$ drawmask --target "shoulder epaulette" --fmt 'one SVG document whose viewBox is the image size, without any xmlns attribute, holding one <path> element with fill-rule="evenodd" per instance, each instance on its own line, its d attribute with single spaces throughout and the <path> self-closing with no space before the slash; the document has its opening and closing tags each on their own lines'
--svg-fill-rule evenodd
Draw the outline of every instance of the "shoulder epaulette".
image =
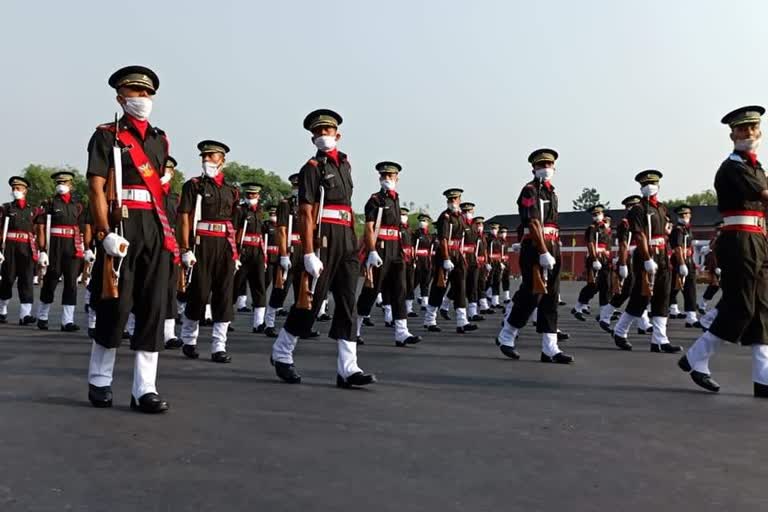
<svg viewBox="0 0 768 512">
<path fill-rule="evenodd" d="M 308 160 L 307 164 L 312 166 L 314 167 L 318 167 L 319 165 L 319 163 L 317 159 L 313 158 L 309 160 Z"/>
<path fill-rule="evenodd" d="M 99 130 L 104 130 L 109 131 L 113 133 L 115 132 L 115 126 L 114 122 L 109 122 L 111 123 L 106 123 L 98 125 L 96 129 Z"/>
</svg>

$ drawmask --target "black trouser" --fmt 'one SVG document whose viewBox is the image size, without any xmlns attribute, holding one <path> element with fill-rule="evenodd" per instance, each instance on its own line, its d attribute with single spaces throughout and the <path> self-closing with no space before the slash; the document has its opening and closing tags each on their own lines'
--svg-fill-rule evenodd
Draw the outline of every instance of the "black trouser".
<svg viewBox="0 0 768 512">
<path fill-rule="evenodd" d="M 520 264 L 522 280 L 519 288 L 516 293 L 510 313 L 506 319 L 507 323 L 518 329 L 523 328 L 533 312 L 537 308 L 536 328 L 538 333 L 557 333 L 558 313 L 557 309 L 559 297 L 561 258 L 559 244 L 546 241 L 547 248 L 556 261 L 554 268 L 547 273 L 547 293 L 542 295 L 534 295 L 533 290 L 533 272 L 538 269 L 539 253 L 530 240 L 524 240 L 521 245 L 520 254 Z"/>
<path fill-rule="evenodd" d="M 501 287 L 501 274 L 502 276 L 501 263 L 499 262 L 493 262 L 492 265 L 492 269 L 489 278 L 490 285 L 491 291 L 492 296 L 496 296 L 500 295 Z"/>
<path fill-rule="evenodd" d="M 480 272 L 476 260 L 474 263 L 470 262 L 467 268 L 466 277 L 466 298 L 467 303 L 477 303 L 479 298 L 478 291 L 480 276 Z"/>
<path fill-rule="evenodd" d="M 271 291 L 268 304 L 271 308 L 276 309 L 282 308 L 286 297 L 296 274 L 302 268 L 303 256 L 299 253 L 301 253 L 300 247 L 294 249 L 294 251 L 289 254 L 291 262 L 291 267 L 285 277 L 283 284 L 283 288 L 277 288 L 273 287 Z M 282 267 L 278 265 L 276 268 L 276 272 L 283 272 Z M 296 300 L 296 290 L 294 287 L 294 300 Z"/>
<path fill-rule="evenodd" d="M 628 264 L 628 274 L 622 284 L 620 292 L 614 295 L 609 303 L 615 308 L 620 308 L 629 297 L 633 286 L 635 273 L 634 275 L 631 260 Z"/>
<path fill-rule="evenodd" d="M 6 242 L 4 255 L 6 260 L 1 264 L 2 270 L 0 284 L 0 300 L 9 300 L 12 296 L 12 288 L 14 281 L 16 281 L 20 304 L 31 304 L 33 301 L 33 279 L 35 264 L 32 258 L 32 253 L 29 241 L 11 241 L 9 238 Z"/>
<path fill-rule="evenodd" d="M 296 336 L 307 335 L 311 330 L 321 304 L 330 289 L 333 295 L 335 308 L 328 337 L 338 340 L 354 341 L 354 313 L 355 295 L 360 268 L 358 258 L 356 237 L 351 227 L 329 223 L 322 225 L 322 238 L 320 257 L 324 267 L 317 282 L 311 310 L 298 309 L 294 303 L 287 317 L 283 328 L 290 334 Z M 303 271 L 303 261 L 301 267 L 294 277 L 295 295 L 298 291 Z"/>
<path fill-rule="evenodd" d="M 602 263 L 602 268 L 597 274 L 593 283 L 587 283 L 581 290 L 578 297 L 578 302 L 587 305 L 595 295 L 599 293 L 599 305 L 603 306 L 609 303 L 610 297 L 610 291 L 611 271 L 606 258 L 601 258 L 598 260 Z M 594 272 L 592 268 L 593 259 L 588 257 L 586 263 L 588 272 Z"/>
<path fill-rule="evenodd" d="M 451 292 L 449 296 L 453 301 L 454 309 L 466 308 L 466 273 L 465 260 L 459 252 L 451 252 L 451 260 L 454 264 L 454 269 L 448 274 L 447 285 L 451 287 Z M 430 288 L 428 304 L 436 308 L 440 307 L 447 288 L 438 287 L 437 276 L 438 272 L 436 272 Z M 438 258 L 432 263 L 437 268 L 442 268 L 443 261 Z"/>
<path fill-rule="evenodd" d="M 419 256 L 417 260 L 414 279 L 415 285 L 419 287 L 421 297 L 428 297 L 429 291 L 430 275 L 431 271 L 428 257 Z"/>
<path fill-rule="evenodd" d="M 173 263 L 171 257 L 170 266 L 168 291 L 166 308 L 167 306 L 167 311 L 165 319 L 175 319 L 178 313 L 177 297 L 178 295 L 178 285 L 179 275 L 182 271 L 180 266 Z"/>
<path fill-rule="evenodd" d="M 722 296 L 717 306 L 718 314 L 710 328 L 711 333 L 729 342 L 740 342 L 745 345 L 756 344 L 768 344 L 768 242 L 765 236 L 759 233 L 751 233 L 739 231 L 722 231 L 715 249 L 718 263 L 726 279 L 721 280 Z"/>
<path fill-rule="evenodd" d="M 626 310 L 628 314 L 640 318 L 650 302 L 650 317 L 664 317 L 668 315 L 670 295 L 671 275 L 668 258 L 664 248 L 657 250 L 651 249 L 653 259 L 658 265 L 653 284 L 652 297 L 643 297 L 642 292 L 643 282 L 645 278 L 644 263 L 637 253 L 633 259 L 633 273 L 635 277 Z"/>
<path fill-rule="evenodd" d="M 192 277 L 187 290 L 187 303 L 184 314 L 190 320 L 198 321 L 204 317 L 205 306 L 210 302 L 213 322 L 231 322 L 233 318 L 233 309 L 232 298 L 234 283 L 234 263 L 230 244 L 226 237 L 201 236 L 200 241 L 195 250 L 197 262 L 194 266 Z"/>
<path fill-rule="evenodd" d="M 695 267 L 692 261 L 688 261 L 687 264 L 689 271 L 689 273 L 683 282 L 682 292 L 684 303 L 684 312 L 693 312 L 697 311 L 696 290 L 696 286 Z M 677 295 L 680 290 L 672 289 L 670 296 L 670 304 L 677 304 Z M 673 288 L 677 277 L 675 276 L 671 279 Z"/>
<path fill-rule="evenodd" d="M 709 284 L 711 285 L 708 285 L 703 294 L 703 299 L 707 301 L 708 301 L 712 300 L 717 292 L 719 291 L 720 287 L 719 285 Z"/>
<path fill-rule="evenodd" d="M 413 262 L 404 262 L 405 278 L 405 299 L 409 300 L 413 300 L 415 297 L 414 291 L 415 289 L 415 270 Z"/>
<path fill-rule="evenodd" d="M 369 316 L 377 295 L 381 291 L 383 304 L 391 305 L 392 309 L 393 320 L 399 320 L 407 318 L 407 314 L 405 306 L 405 281 L 406 265 L 398 253 L 399 248 L 397 241 L 379 241 L 376 248 L 383 260 L 383 265 L 378 268 L 373 268 L 373 287 L 363 287 L 357 299 L 357 315 L 362 316 Z M 386 244 L 386 248 L 380 248 L 382 243 Z"/>
<path fill-rule="evenodd" d="M 504 270 L 501 273 L 500 279 L 501 283 L 501 289 L 506 292 L 510 290 L 510 265 L 506 261 Z"/>
<path fill-rule="evenodd" d="M 264 254 L 260 248 L 250 247 L 244 247 L 240 257 L 242 265 L 239 271 L 236 272 L 234 279 L 234 289 L 238 291 L 234 298 L 236 302 L 237 295 L 245 295 L 245 290 L 246 284 L 250 289 L 253 308 L 261 307 L 265 307 L 266 303 L 266 273 L 264 261 Z"/>
<path fill-rule="evenodd" d="M 117 348 L 121 343 L 124 328 L 130 311 L 135 314 L 135 330 L 130 342 L 131 349 L 152 352 L 161 351 L 164 346 L 164 323 L 166 312 L 166 303 L 169 295 L 162 283 L 168 283 L 172 254 L 163 248 L 163 230 L 153 210 L 130 210 L 128 218 L 123 220 L 124 236 L 130 244 L 127 254 L 122 263 L 118 285 L 119 295 L 118 299 L 101 299 L 105 254 L 103 249 L 98 250 L 91 281 L 91 305 L 96 310 L 95 342 L 107 348 Z M 115 268 L 120 260 L 114 257 Z"/>
<path fill-rule="evenodd" d="M 48 254 L 50 263 L 43 280 L 43 284 L 40 294 L 40 301 L 47 304 L 53 303 L 54 294 L 61 276 L 63 283 L 62 305 L 76 305 L 77 299 L 77 281 L 80 271 L 80 264 L 81 260 L 75 257 L 76 252 L 73 238 L 65 238 L 52 235 L 48 243 L 49 250 Z"/>
</svg>

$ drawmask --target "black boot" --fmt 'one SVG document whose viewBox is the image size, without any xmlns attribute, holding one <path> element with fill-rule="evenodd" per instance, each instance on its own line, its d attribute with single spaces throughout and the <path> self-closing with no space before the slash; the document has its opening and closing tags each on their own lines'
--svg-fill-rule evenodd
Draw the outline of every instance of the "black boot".
<svg viewBox="0 0 768 512">
<path fill-rule="evenodd" d="M 38 329 L 43 330 L 48 330 L 49 328 L 48 324 L 48 320 L 37 319 L 37 325 Z"/>
<path fill-rule="evenodd" d="M 763 384 L 754 382 L 754 397 L 761 398 L 768 398 L 768 385 Z"/>
<path fill-rule="evenodd" d="M 565 332 L 558 330 L 557 333 L 557 338 L 558 342 L 562 342 L 566 341 L 570 339 L 570 335 L 566 332 Z"/>
<path fill-rule="evenodd" d="M 364 338 L 361 336 L 357 336 L 355 340 L 355 342 L 359 345 L 364 345 L 365 343 Z"/>
<path fill-rule="evenodd" d="M 421 342 L 422 341 L 422 337 L 421 336 L 411 335 L 404 340 L 404 343 L 409 345 L 412 344 L 417 344 Z"/>
<path fill-rule="evenodd" d="M 319 322 L 327 322 L 331 320 L 331 316 L 326 313 L 322 313 L 324 314 L 319 315 L 316 320 Z"/>
<path fill-rule="evenodd" d="M 73 323 L 69 323 L 61 326 L 61 331 L 66 332 L 75 332 L 80 330 L 79 326 Z"/>
<path fill-rule="evenodd" d="M 474 331 L 478 329 L 478 325 L 469 323 L 461 327 L 457 327 L 455 331 L 459 334 L 464 334 L 468 332 Z"/>
<path fill-rule="evenodd" d="M 468 320 L 473 322 L 484 321 L 485 319 L 485 317 L 481 315 L 477 314 L 468 318 Z"/>
<path fill-rule="evenodd" d="M 407 312 L 407 317 L 410 318 L 414 318 L 418 317 L 418 314 L 412 311 L 408 313 Z"/>
<path fill-rule="evenodd" d="M 28 315 L 23 318 L 24 319 L 20 319 L 19 324 L 24 326 L 29 325 L 35 324 L 36 320 L 37 321 L 36 317 L 30 315 Z"/>
<path fill-rule="evenodd" d="M 439 326 L 435 325 L 425 325 L 424 328 L 427 329 L 428 332 L 441 332 L 442 330 Z"/>
<path fill-rule="evenodd" d="M 627 338 L 620 337 L 620 336 L 615 335 L 613 336 L 615 345 L 620 349 L 626 351 L 630 351 L 632 350 L 632 346 L 630 342 L 628 342 Z"/>
<path fill-rule="evenodd" d="M 509 358 L 516 360 L 520 360 L 520 355 L 515 349 L 515 348 L 500 344 L 497 338 L 497 343 L 502 354 Z"/>
<path fill-rule="evenodd" d="M 703 328 L 702 324 L 697 320 L 696 322 L 692 323 L 690 323 L 686 322 L 685 327 L 688 328 Z"/>
<path fill-rule="evenodd" d="M 337 374 L 337 387 L 347 389 L 354 387 L 364 386 L 375 383 L 376 381 L 375 375 L 371 374 L 366 374 L 362 372 L 358 372 L 351 375 L 345 379 Z"/>
<path fill-rule="evenodd" d="M 185 357 L 192 359 L 199 359 L 199 353 L 197 350 L 195 345 L 184 344 L 182 348 L 182 352 Z"/>
<path fill-rule="evenodd" d="M 252 309 L 249 307 L 245 306 L 237 309 L 237 312 L 240 313 L 245 313 L 252 312 Z"/>
<path fill-rule="evenodd" d="M 264 332 L 265 336 L 271 338 L 277 338 L 278 334 L 274 327 L 265 327 Z"/>
<path fill-rule="evenodd" d="M 142 395 L 136 402 L 135 397 L 131 396 L 130 409 L 150 414 L 165 413 L 169 408 L 168 403 L 161 398 L 157 393 L 149 393 Z"/>
<path fill-rule="evenodd" d="M 693 370 L 690 373 L 691 378 L 695 384 L 709 391 L 714 392 L 719 392 L 721 386 L 708 374 L 707 374 Z"/>
<path fill-rule="evenodd" d="M 252 331 L 253 333 L 257 333 L 259 334 L 264 333 L 266 327 L 264 322 L 258 326 L 253 328 Z"/>
<path fill-rule="evenodd" d="M 0 324 L 7 324 L 7 314 L 0 314 Z"/>
<path fill-rule="evenodd" d="M 88 398 L 92 405 L 97 408 L 105 408 L 112 407 L 113 396 L 111 386 L 100 387 L 89 384 Z"/>
<path fill-rule="evenodd" d="M 659 344 L 651 343 L 650 347 L 650 351 L 654 353 L 667 353 L 671 354 L 674 353 L 678 353 L 682 350 L 680 346 L 674 345 L 670 343 L 664 344 Z"/>
<path fill-rule="evenodd" d="M 440 310 L 439 308 L 439 313 L 442 318 L 447 321 L 450 321 L 449 311 L 441 308 Z"/>
<path fill-rule="evenodd" d="M 180 339 L 176 338 L 172 338 L 166 341 L 165 342 L 165 349 L 177 349 L 182 347 L 183 343 Z"/>
<path fill-rule="evenodd" d="M 362 323 L 362 325 L 369 327 L 374 327 L 375 325 L 375 323 L 369 318 L 371 317 L 364 317 Z"/>
<path fill-rule="evenodd" d="M 219 351 L 211 354 L 211 358 L 212 362 L 219 363 L 230 363 L 232 360 L 231 356 L 224 351 Z"/>
<path fill-rule="evenodd" d="M 613 330 L 608 322 L 600 321 L 599 324 L 600 328 L 607 332 L 611 334 L 613 334 Z"/>
<path fill-rule="evenodd" d="M 571 364 L 574 360 L 573 356 L 571 356 L 562 352 L 560 352 L 552 356 L 548 356 L 542 352 L 540 357 L 541 362 L 549 363 L 562 364 Z"/>
<path fill-rule="evenodd" d="M 276 374 L 280 379 L 287 383 L 292 384 L 297 384 L 301 383 L 301 376 L 296 370 L 294 364 L 288 364 L 275 361 L 271 361 L 275 368 Z"/>
</svg>

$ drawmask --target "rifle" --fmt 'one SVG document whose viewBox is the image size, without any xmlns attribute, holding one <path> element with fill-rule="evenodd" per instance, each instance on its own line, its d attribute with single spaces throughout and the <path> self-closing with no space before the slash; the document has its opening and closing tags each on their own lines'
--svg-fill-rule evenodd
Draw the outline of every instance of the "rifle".
<svg viewBox="0 0 768 512">
<path fill-rule="evenodd" d="M 413 251 L 413 260 L 412 265 L 413 263 L 413 268 L 416 269 L 417 265 L 418 255 L 417 257 L 418 246 L 419 248 L 420 237 L 417 237 L 416 240 Z"/>
<path fill-rule="evenodd" d="M 375 250 L 379 235 L 383 211 L 383 207 L 379 206 L 377 213 L 377 216 L 374 228 L 374 232 L 373 236 L 374 242 L 374 250 Z M 366 265 L 365 272 L 364 288 L 374 288 L 374 281 L 373 270 L 372 266 Z"/>
<path fill-rule="evenodd" d="M 645 297 L 652 297 L 654 289 L 655 273 L 643 271 L 643 277 L 641 289 L 641 295 Z M 651 248 L 651 240 L 652 232 L 651 221 L 652 213 L 647 213 L 648 232 L 647 245 L 650 259 L 652 259 Z"/>
<path fill-rule="evenodd" d="M 440 288 L 447 288 L 448 273 L 441 264 L 436 270 L 437 274 L 437 286 Z M 449 224 L 448 242 L 447 244 L 449 249 L 448 252 L 448 258 L 450 258 L 450 244 L 452 239 L 452 235 L 453 223 Z"/>
<path fill-rule="evenodd" d="M 123 218 L 127 216 L 127 210 L 124 211 L 122 204 L 122 151 L 118 140 L 119 126 L 118 114 L 115 114 L 115 135 L 112 152 L 114 166 L 108 172 L 105 191 L 108 208 L 108 219 L 109 227 L 122 237 L 124 233 L 123 224 Z M 123 259 L 121 259 L 115 267 L 114 257 L 105 254 L 104 261 L 104 268 L 102 274 L 102 299 L 115 299 L 119 297 L 119 291 L 118 287 L 120 271 Z M 50 248 L 49 228 L 46 224 L 46 247 Z M 119 249 L 124 250 L 125 246 Z"/>
<path fill-rule="evenodd" d="M 10 217 L 6 216 L 3 221 L 2 240 L 2 251 L 5 255 L 6 247 L 6 243 L 7 235 L 9 224 Z M 2 267 L 2 263 L 0 263 L 0 270 Z M 0 273 L 0 280 L 2 279 L 2 275 Z"/>
<path fill-rule="evenodd" d="M 303 270 L 299 284 L 299 288 L 295 306 L 299 309 L 311 310 L 313 299 L 318 279 L 313 276 L 311 284 L 309 280 L 310 274 Z M 322 213 L 324 205 L 325 193 L 324 187 L 320 186 L 320 202 L 313 204 L 312 213 L 316 220 L 316 225 L 315 254 L 319 259 L 320 251 L 320 245 L 322 241 L 321 226 L 322 228 Z"/>
<path fill-rule="evenodd" d="M 200 242 L 199 237 L 197 234 L 197 225 L 201 219 L 202 195 L 198 192 L 196 199 L 196 203 L 192 221 L 192 234 L 193 244 L 191 249 L 194 256 L 196 254 L 196 249 Z M 188 287 L 191 282 L 194 266 L 191 266 L 186 273 L 184 289 Z"/>
<path fill-rule="evenodd" d="M 532 286 L 534 294 L 541 295 L 547 294 L 548 275 L 548 271 L 544 270 L 537 262 L 534 262 L 533 267 L 533 279 Z M 539 199 L 541 220 L 542 237 L 544 237 L 543 231 L 545 214 L 544 210 L 545 204 L 550 201 Z M 504 256 L 502 252 L 502 260 Z"/>
<path fill-rule="evenodd" d="M 82 280 L 81 281 L 83 285 L 83 286 L 87 286 L 89 280 L 91 276 L 92 267 L 93 263 L 91 262 L 85 262 L 83 266 L 82 276 Z M 95 250 L 94 253 L 95 255 Z"/>
</svg>

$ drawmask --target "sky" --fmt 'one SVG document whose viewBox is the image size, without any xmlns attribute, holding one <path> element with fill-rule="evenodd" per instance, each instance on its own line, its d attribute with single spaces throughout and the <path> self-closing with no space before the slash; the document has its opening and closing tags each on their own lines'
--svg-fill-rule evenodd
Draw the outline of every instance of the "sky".
<svg viewBox="0 0 768 512">
<path fill-rule="evenodd" d="M 477 203 L 476 215 L 515 213 L 518 191 L 531 177 L 527 155 L 538 147 L 553 147 L 561 154 L 553 181 L 560 195 L 561 210 L 566 211 L 583 187 L 593 187 L 614 206 L 639 189 L 633 178 L 638 171 L 651 167 L 663 171 L 660 198 L 682 197 L 712 187 L 715 170 L 731 149 L 727 128 L 718 122 L 726 112 L 746 104 L 768 104 L 768 71 L 763 54 L 768 45 L 768 2 L 761 0 L 528 1 L 424 1 L 414 0 L 313 2 L 304 0 L 107 2 L 91 0 L 9 0 L 3 4 L 0 44 L 4 72 L 0 87 L 0 135 L 5 157 L 0 169 L 3 182 L 30 163 L 86 169 L 87 142 L 96 125 L 112 120 L 118 107 L 106 78 L 119 67 L 140 63 L 157 71 L 161 83 L 150 122 L 168 132 L 172 152 L 188 178 L 201 172 L 196 142 L 212 137 L 232 147 L 229 159 L 276 172 L 286 179 L 314 153 L 309 134 L 302 129 L 302 118 L 314 108 L 332 108 L 344 116 L 340 149 L 349 154 L 356 186 L 353 204 L 358 210 L 378 187 L 377 161 L 393 160 L 403 164 L 399 187 L 401 202 L 430 207 L 433 214 L 444 207 L 443 189 L 463 187 L 464 199 Z"/>
</svg>

